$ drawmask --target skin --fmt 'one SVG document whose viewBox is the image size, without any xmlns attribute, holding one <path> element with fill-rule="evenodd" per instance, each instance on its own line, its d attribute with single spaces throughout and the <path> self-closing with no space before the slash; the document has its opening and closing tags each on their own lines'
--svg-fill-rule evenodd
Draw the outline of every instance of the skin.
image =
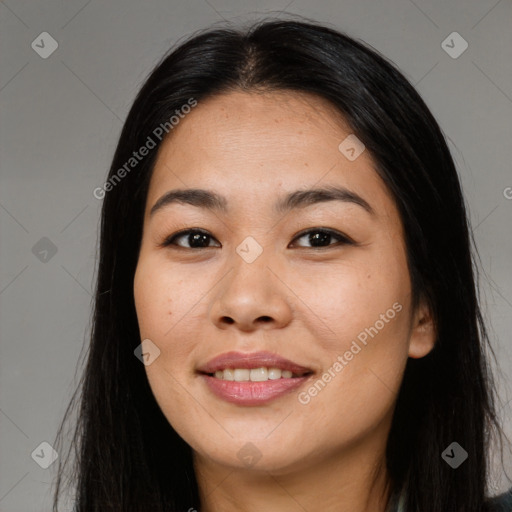
<svg viewBox="0 0 512 512">
<path fill-rule="evenodd" d="M 148 193 L 141 248 L 133 287 L 141 339 L 150 339 L 161 351 L 159 358 L 145 368 L 152 391 L 168 421 L 193 449 L 203 511 L 384 511 L 389 494 L 384 455 L 395 403 L 408 357 L 421 358 L 433 349 L 435 334 L 429 311 L 422 303 L 416 311 L 411 310 L 411 288 L 401 221 L 392 197 L 375 170 L 374 162 L 367 150 L 350 162 L 337 147 L 352 131 L 336 111 L 322 99 L 294 92 L 229 92 L 199 103 L 178 125 L 160 147 Z M 373 325 L 397 302 L 402 307 L 329 383 L 305 405 L 298 400 L 298 392 L 307 390 L 312 382 L 263 406 L 237 406 L 213 395 L 195 370 L 219 354 L 234 350 L 244 352 L 271 351 L 313 370 L 313 383 L 343 355 L 361 332 Z M 286 193 L 326 185 L 344 186 L 365 199 L 374 211 L 373 215 L 357 204 L 339 201 L 322 202 L 276 215 L 272 205 Z M 151 208 L 162 195 L 173 189 L 194 187 L 212 190 L 227 197 L 229 213 L 214 212 L 187 204 L 173 203 L 150 215 Z M 310 228 L 330 228 L 349 236 L 357 245 L 339 244 L 334 236 L 317 249 L 300 231 Z M 161 244 L 170 235 L 188 227 L 208 230 L 207 248 L 190 248 L 187 234 L 166 247 Z M 235 250 L 248 235 L 254 238 L 264 251 L 253 263 L 247 263 Z M 249 441 L 257 448 L 260 458 L 252 467 L 236 454 Z"/>
</svg>

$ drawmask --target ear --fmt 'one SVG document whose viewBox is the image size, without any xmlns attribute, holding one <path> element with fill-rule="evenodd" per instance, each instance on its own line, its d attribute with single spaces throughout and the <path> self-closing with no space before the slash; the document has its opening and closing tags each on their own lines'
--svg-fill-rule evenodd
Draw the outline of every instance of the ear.
<svg viewBox="0 0 512 512">
<path fill-rule="evenodd" d="M 409 350 L 408 355 L 412 358 L 421 358 L 427 355 L 435 346 L 436 334 L 436 330 L 430 309 L 426 304 L 426 302 L 422 300 L 413 316 L 413 320 L 409 343 Z"/>
</svg>

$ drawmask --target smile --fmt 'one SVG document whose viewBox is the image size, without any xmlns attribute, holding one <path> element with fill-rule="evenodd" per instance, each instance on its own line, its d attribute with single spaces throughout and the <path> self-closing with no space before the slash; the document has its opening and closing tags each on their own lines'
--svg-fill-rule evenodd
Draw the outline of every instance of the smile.
<svg viewBox="0 0 512 512">
<path fill-rule="evenodd" d="M 243 406 L 263 405 L 298 388 L 313 375 L 313 371 L 280 356 L 267 352 L 259 352 L 246 354 L 237 352 L 229 352 L 216 357 L 197 370 L 209 390 L 216 396 L 228 402 Z"/>
</svg>

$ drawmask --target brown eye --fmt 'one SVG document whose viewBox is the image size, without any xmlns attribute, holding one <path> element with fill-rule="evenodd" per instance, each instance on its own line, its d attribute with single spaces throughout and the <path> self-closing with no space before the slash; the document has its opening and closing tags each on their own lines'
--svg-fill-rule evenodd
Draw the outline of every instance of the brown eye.
<svg viewBox="0 0 512 512">
<path fill-rule="evenodd" d="M 213 247 L 208 243 L 212 240 L 215 240 L 209 233 L 203 230 L 193 229 L 189 229 L 176 233 L 165 239 L 162 245 L 166 247 L 173 245 L 187 249 L 199 249 Z M 176 242 L 180 240 L 185 240 L 185 243 L 190 244 L 187 246 Z"/>
<path fill-rule="evenodd" d="M 353 245 L 356 243 L 344 234 L 333 230 L 322 228 L 314 228 L 299 234 L 294 240 L 304 239 L 311 244 L 310 248 L 316 248 L 314 247 L 323 248 L 332 246 L 347 245 Z M 337 244 L 330 243 L 332 239 L 337 239 Z"/>
</svg>

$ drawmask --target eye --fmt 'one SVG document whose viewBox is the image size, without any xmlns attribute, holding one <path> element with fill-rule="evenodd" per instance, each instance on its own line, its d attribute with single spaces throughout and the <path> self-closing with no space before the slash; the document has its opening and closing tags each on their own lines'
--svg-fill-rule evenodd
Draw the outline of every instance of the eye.
<svg viewBox="0 0 512 512">
<path fill-rule="evenodd" d="M 186 249 L 201 249 L 213 247 L 222 247 L 219 245 L 210 245 L 210 241 L 215 240 L 213 236 L 206 231 L 201 229 L 187 229 L 174 234 L 165 239 L 161 246 L 167 247 L 172 245 Z M 327 248 L 331 246 L 348 245 L 357 245 L 354 241 L 347 236 L 337 231 L 324 228 L 315 228 L 299 233 L 292 242 L 296 240 L 305 239 L 311 244 L 310 248 Z M 188 246 L 177 242 L 184 239 Z M 338 243 L 331 243 L 331 239 L 337 239 Z"/>
<path fill-rule="evenodd" d="M 324 248 L 336 245 L 336 246 L 343 245 L 357 245 L 354 241 L 347 236 L 337 231 L 324 228 L 314 228 L 303 232 L 294 238 L 294 240 L 306 239 L 311 244 L 311 247 Z M 339 242 L 335 244 L 329 243 L 334 237 Z"/>
<path fill-rule="evenodd" d="M 206 231 L 199 229 L 188 229 L 176 233 L 165 239 L 161 245 L 165 247 L 173 245 L 187 249 L 199 249 L 213 247 L 209 245 L 209 240 L 214 240 L 214 238 Z M 175 242 L 181 239 L 185 239 L 189 244 L 189 246 L 185 246 Z"/>
</svg>

